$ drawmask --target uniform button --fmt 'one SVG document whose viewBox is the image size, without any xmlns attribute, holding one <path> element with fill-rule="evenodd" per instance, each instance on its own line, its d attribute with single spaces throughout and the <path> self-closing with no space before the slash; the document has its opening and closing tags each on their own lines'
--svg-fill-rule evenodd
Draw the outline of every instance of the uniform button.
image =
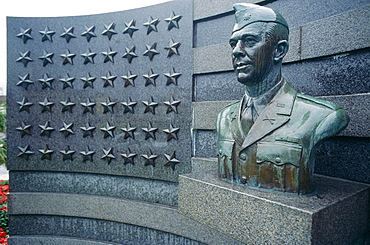
<svg viewBox="0 0 370 245">
<path fill-rule="evenodd" d="M 280 157 L 276 157 L 275 161 L 277 162 L 275 163 L 281 163 L 282 161 Z"/>
<path fill-rule="evenodd" d="M 222 154 L 222 150 L 220 148 L 219 153 L 220 154 Z"/>
<path fill-rule="evenodd" d="M 245 184 L 247 182 L 247 178 L 244 176 L 242 176 L 241 179 L 241 183 Z"/>
<path fill-rule="evenodd" d="M 242 155 L 241 153 L 239 158 L 244 161 L 245 159 L 246 161 L 246 156 L 247 158 L 246 154 L 242 153 Z"/>
</svg>

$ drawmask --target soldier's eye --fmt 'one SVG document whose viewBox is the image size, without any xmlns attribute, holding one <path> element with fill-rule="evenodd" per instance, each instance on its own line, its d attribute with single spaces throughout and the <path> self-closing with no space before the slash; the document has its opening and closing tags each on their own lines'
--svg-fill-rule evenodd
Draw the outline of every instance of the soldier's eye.
<svg viewBox="0 0 370 245">
<path fill-rule="evenodd" d="M 238 43 L 234 41 L 230 41 L 229 43 L 232 48 L 234 49 L 236 47 L 236 43 Z"/>
<path fill-rule="evenodd" d="M 244 44 L 249 47 L 250 47 L 254 46 L 257 42 L 257 40 L 253 37 L 246 37 L 244 40 Z"/>
</svg>

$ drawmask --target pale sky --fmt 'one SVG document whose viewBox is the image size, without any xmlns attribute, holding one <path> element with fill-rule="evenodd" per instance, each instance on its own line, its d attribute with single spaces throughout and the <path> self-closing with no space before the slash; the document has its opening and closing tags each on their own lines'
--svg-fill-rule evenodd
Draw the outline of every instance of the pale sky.
<svg viewBox="0 0 370 245">
<path fill-rule="evenodd" d="M 93 14 L 115 12 L 130 9 L 143 7 L 170 1 L 168 0 L 117 0 L 113 1 L 79 0 L 59 0 L 55 1 L 45 0 L 14 0 L 12 1 L 7 1 L 6 5 L 0 8 L 0 34 L 0 58 L 0 95 L 4 95 L 6 92 L 6 22 L 6 16 L 29 17 L 46 17 L 65 16 L 88 15 Z M 48 6 L 47 10 L 42 6 Z"/>
</svg>

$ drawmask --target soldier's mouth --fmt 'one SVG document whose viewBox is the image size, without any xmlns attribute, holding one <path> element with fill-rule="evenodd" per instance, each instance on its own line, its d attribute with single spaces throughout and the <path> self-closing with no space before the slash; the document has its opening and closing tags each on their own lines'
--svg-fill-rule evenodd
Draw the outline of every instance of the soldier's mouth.
<svg viewBox="0 0 370 245">
<path fill-rule="evenodd" d="M 249 68 L 252 66 L 249 64 L 240 63 L 236 65 L 236 69 L 239 70 L 244 70 Z"/>
</svg>

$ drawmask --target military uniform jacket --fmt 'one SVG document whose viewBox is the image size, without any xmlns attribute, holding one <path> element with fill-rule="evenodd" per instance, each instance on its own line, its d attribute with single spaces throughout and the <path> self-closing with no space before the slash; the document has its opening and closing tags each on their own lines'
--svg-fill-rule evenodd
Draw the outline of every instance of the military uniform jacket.
<svg viewBox="0 0 370 245">
<path fill-rule="evenodd" d="M 300 193 L 308 193 L 312 191 L 312 179 L 314 164 L 314 147 L 322 139 L 335 135 L 345 128 L 349 121 L 347 113 L 336 104 L 309 96 L 297 93 L 285 80 L 282 85 L 271 101 L 258 117 L 250 129 L 243 129 L 240 120 L 240 116 L 243 103 L 243 99 L 227 106 L 219 113 L 217 122 L 218 144 L 218 154 L 219 176 L 235 183 L 287 192 Z"/>
</svg>

